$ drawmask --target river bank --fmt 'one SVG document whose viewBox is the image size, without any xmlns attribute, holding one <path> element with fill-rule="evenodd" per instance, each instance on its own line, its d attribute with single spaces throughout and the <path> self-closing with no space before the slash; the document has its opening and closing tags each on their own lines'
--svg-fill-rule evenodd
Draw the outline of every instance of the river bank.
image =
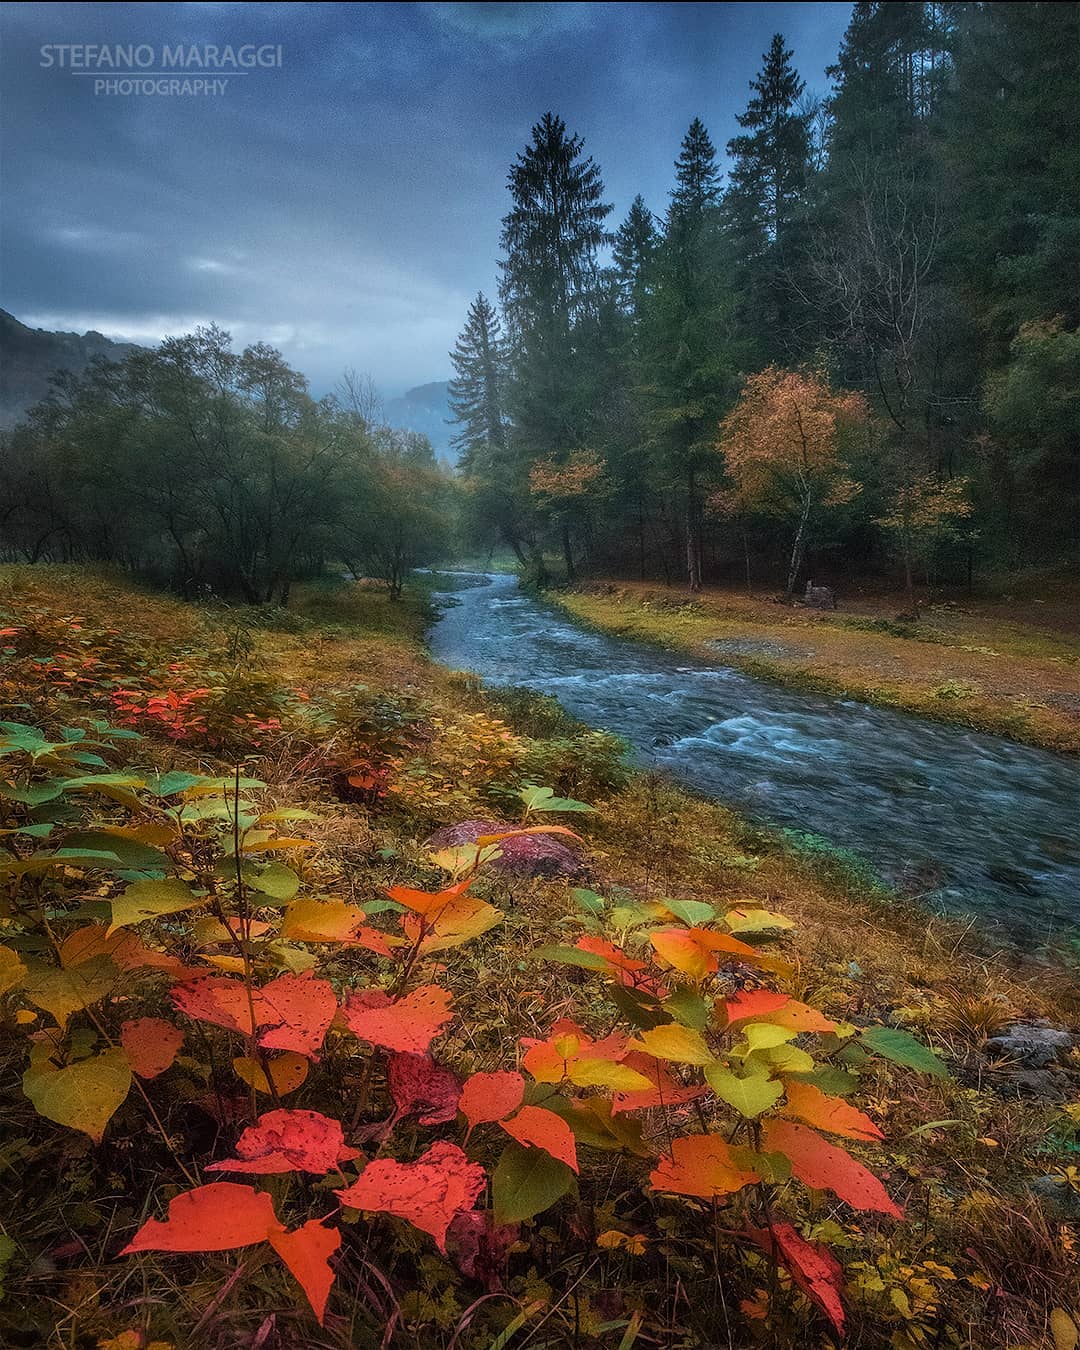
<svg viewBox="0 0 1080 1350">
<path fill-rule="evenodd" d="M 657 644 L 704 662 L 729 665 L 784 685 L 895 708 L 937 721 L 974 728 L 1043 748 L 1080 753 L 1080 638 L 1075 611 L 1068 605 L 969 600 L 929 605 L 917 624 L 896 621 L 896 597 L 852 596 L 838 612 L 780 605 L 770 597 L 712 588 L 695 597 L 647 583 L 597 581 L 571 589 L 552 591 L 546 597 L 575 618 L 604 632 Z"/>
</svg>

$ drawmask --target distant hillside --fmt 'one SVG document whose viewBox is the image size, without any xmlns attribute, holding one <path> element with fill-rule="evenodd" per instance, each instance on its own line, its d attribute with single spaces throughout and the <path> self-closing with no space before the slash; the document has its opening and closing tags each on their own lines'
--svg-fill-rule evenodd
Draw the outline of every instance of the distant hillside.
<svg viewBox="0 0 1080 1350">
<path fill-rule="evenodd" d="M 459 428 L 449 420 L 451 415 L 448 403 L 448 381 L 438 381 L 424 384 L 409 390 L 401 397 L 386 400 L 384 412 L 386 422 L 392 426 L 421 433 L 427 436 L 434 448 L 437 456 L 456 463 L 457 453 L 450 445 L 450 438 Z"/>
<path fill-rule="evenodd" d="M 139 348 L 131 344 L 115 342 L 92 330 L 82 335 L 72 332 L 53 332 L 27 327 L 4 310 L 0 310 L 0 429 L 8 429 L 20 421 L 28 409 L 45 397 L 50 391 L 50 379 L 57 370 L 82 371 L 94 357 L 100 356 L 118 362 Z"/>
</svg>

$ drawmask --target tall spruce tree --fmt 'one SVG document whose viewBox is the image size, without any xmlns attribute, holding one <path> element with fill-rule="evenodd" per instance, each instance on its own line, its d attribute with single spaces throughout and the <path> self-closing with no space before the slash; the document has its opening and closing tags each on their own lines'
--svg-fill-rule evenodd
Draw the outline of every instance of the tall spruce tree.
<svg viewBox="0 0 1080 1350">
<path fill-rule="evenodd" d="M 734 394 L 734 374 L 730 344 L 731 307 L 719 220 L 720 176 L 712 143 L 705 126 L 695 118 L 682 142 L 663 240 L 658 252 L 641 340 L 644 401 L 658 464 L 658 476 L 679 505 L 687 582 L 691 591 L 701 590 L 702 579 L 703 480 L 717 460 L 713 449 L 718 422 Z"/>
<path fill-rule="evenodd" d="M 509 328 L 511 352 L 510 404 L 513 455 L 526 466 L 541 461 L 559 464 L 577 447 L 582 433 L 575 387 L 578 332 L 585 318 L 596 310 L 602 290 L 597 252 L 610 240 L 604 223 L 612 207 L 603 201 L 603 186 L 598 166 L 583 153 L 583 139 L 569 134 L 562 119 L 548 112 L 532 129 L 532 140 L 511 168 L 508 181 L 514 205 L 503 220 L 500 294 Z M 572 541 L 564 522 L 562 544 L 568 576 L 574 572 Z"/>
<path fill-rule="evenodd" d="M 729 140 L 727 150 L 733 161 L 724 206 L 735 260 L 739 318 L 748 335 L 756 340 L 758 361 L 786 359 L 802 354 L 804 314 L 788 273 L 796 264 L 797 247 L 796 218 L 804 202 L 810 171 L 810 114 L 799 104 L 806 87 L 791 64 L 792 52 L 785 47 L 783 36 L 776 33 L 764 58 L 762 71 L 749 83 L 753 94 L 737 120 L 745 132 Z"/>
<path fill-rule="evenodd" d="M 625 311 L 632 314 L 639 308 L 644 287 L 648 284 L 648 273 L 659 242 L 659 236 L 654 218 L 640 193 L 634 199 L 627 215 L 613 237 L 612 255 L 620 302 Z"/>
<path fill-rule="evenodd" d="M 448 399 L 451 412 L 463 429 L 452 437 L 452 444 L 461 452 L 463 465 L 468 468 L 472 459 L 491 455 L 504 447 L 506 436 L 504 411 L 505 353 L 500 320 L 497 311 L 480 292 L 470 306 L 465 325 L 450 356 L 456 376 L 449 382 Z"/>
</svg>

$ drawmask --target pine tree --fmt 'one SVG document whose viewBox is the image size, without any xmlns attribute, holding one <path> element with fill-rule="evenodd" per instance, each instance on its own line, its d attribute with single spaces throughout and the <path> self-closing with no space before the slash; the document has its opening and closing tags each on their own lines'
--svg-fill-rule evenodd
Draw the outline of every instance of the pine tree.
<svg viewBox="0 0 1080 1350">
<path fill-rule="evenodd" d="M 806 86 L 790 63 L 793 53 L 785 48 L 783 36 L 776 33 L 765 56 L 762 72 L 749 84 L 753 93 L 744 112 L 736 119 L 747 132 L 728 141 L 728 153 L 735 162 L 730 174 L 731 186 L 728 196 L 734 215 L 747 234 L 753 233 L 761 250 L 781 240 L 804 191 L 808 175 L 809 133 L 807 117 L 798 107 Z"/>
<path fill-rule="evenodd" d="M 731 299 L 719 220 L 720 176 L 712 143 L 703 124 L 695 118 L 682 143 L 663 241 L 658 251 L 641 340 L 644 397 L 657 461 L 657 477 L 680 502 L 687 582 L 692 592 L 702 585 L 702 524 L 703 478 L 716 459 L 713 449 L 718 421 L 734 396 L 735 380 L 730 339 Z"/>
<path fill-rule="evenodd" d="M 505 355 L 500 320 L 497 312 L 481 292 L 470 305 L 465 326 L 458 338 L 450 357 L 455 373 L 448 390 L 449 405 L 455 419 L 463 429 L 452 437 L 452 445 L 462 452 L 462 465 L 468 471 L 472 461 L 492 456 L 504 448 L 506 431 L 503 404 L 505 373 Z"/>
<path fill-rule="evenodd" d="M 612 253 L 621 303 L 627 312 L 632 312 L 638 307 L 643 289 L 647 283 L 648 270 L 653 260 L 659 240 L 654 217 L 640 194 L 634 198 L 627 216 L 615 234 Z"/>
<path fill-rule="evenodd" d="M 503 221 L 501 242 L 506 254 L 499 289 L 510 331 L 511 351 L 510 409 L 513 423 L 512 449 L 524 469 L 538 461 L 560 464 L 577 445 L 582 431 L 578 412 L 580 405 L 575 386 L 578 351 L 574 333 L 597 306 L 602 289 L 597 253 L 610 239 L 603 225 L 612 207 L 603 202 L 603 186 L 598 167 L 590 157 L 584 157 L 581 137 L 568 135 L 563 119 L 548 113 L 532 128 L 532 141 L 510 170 L 509 183 L 514 205 Z M 562 542 L 568 576 L 574 572 L 572 541 L 564 524 Z"/>
</svg>

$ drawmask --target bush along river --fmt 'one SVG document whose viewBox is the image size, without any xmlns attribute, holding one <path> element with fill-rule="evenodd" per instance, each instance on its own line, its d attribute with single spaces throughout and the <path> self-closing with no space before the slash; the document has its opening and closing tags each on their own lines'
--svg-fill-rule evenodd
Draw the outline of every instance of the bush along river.
<svg viewBox="0 0 1080 1350">
<path fill-rule="evenodd" d="M 579 720 L 625 738 L 641 766 L 661 769 L 696 791 L 732 806 L 762 825 L 800 831 L 860 855 L 884 881 L 942 911 L 978 916 L 1025 946 L 1074 941 L 1080 928 L 1080 760 L 849 700 L 793 691 L 722 666 L 687 666 L 676 653 L 579 628 L 561 612 L 521 590 L 514 575 L 456 572 L 434 596 L 442 611 L 428 638 L 434 657 L 451 668 L 473 671 L 492 685 L 517 685 L 553 695 Z"/>
</svg>

